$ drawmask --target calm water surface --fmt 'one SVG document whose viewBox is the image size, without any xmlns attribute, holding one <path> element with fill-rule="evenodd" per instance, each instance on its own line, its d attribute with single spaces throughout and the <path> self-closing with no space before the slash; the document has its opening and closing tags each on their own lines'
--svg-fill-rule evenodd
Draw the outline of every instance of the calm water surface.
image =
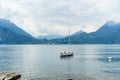
<svg viewBox="0 0 120 80">
<path fill-rule="evenodd" d="M 17 72 L 22 74 L 22 76 L 21 80 L 66 80 L 70 79 L 75 80 L 119 80 L 120 78 L 120 45 L 71 45 L 71 50 L 74 51 L 74 56 L 72 57 L 64 58 L 60 58 L 59 53 L 67 49 L 67 45 L 0 45 L 0 72 Z M 108 57 L 111 56 L 114 58 L 111 60 L 109 60 Z"/>
</svg>

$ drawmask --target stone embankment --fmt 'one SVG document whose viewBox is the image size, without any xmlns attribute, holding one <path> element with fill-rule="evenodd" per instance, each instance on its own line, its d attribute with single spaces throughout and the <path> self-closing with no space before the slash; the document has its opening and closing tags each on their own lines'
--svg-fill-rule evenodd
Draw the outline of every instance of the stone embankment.
<svg viewBox="0 0 120 80">
<path fill-rule="evenodd" d="M 0 73 L 0 80 L 16 80 L 20 78 L 21 76 L 21 74 L 15 73 Z"/>
</svg>

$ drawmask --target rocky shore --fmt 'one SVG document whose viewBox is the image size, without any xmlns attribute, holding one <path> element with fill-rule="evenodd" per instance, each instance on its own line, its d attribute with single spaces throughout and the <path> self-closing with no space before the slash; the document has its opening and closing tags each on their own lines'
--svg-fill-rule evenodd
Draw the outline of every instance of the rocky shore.
<svg viewBox="0 0 120 80">
<path fill-rule="evenodd" d="M 21 74 L 15 73 L 0 73 L 0 80 L 16 80 L 20 78 L 21 78 Z"/>
</svg>

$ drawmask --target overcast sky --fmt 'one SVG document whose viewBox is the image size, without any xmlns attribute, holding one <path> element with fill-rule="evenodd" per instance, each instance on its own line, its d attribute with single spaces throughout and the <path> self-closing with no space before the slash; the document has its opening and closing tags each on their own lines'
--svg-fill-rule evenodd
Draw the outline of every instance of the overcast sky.
<svg viewBox="0 0 120 80">
<path fill-rule="evenodd" d="M 3 18 L 11 20 L 13 22 L 20 27 L 34 36 L 52 34 L 56 34 L 67 35 L 67 32 L 70 26 L 71 32 L 72 33 L 73 33 L 80 30 L 83 30 L 87 32 L 91 32 L 96 30 L 107 21 L 109 20 L 120 21 L 120 0 L 0 0 L 0 18 Z"/>
</svg>

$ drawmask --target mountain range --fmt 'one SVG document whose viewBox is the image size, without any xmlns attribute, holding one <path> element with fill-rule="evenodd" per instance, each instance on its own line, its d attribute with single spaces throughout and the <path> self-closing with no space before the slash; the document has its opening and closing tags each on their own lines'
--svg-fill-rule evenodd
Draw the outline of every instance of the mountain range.
<svg viewBox="0 0 120 80">
<path fill-rule="evenodd" d="M 64 36 L 57 34 L 51 34 L 43 36 L 38 36 L 37 39 L 48 39 L 46 40 L 58 39 L 65 37 Z"/>
<path fill-rule="evenodd" d="M 57 35 L 53 34 L 45 36 L 40 36 L 37 38 L 36 38 L 32 36 L 28 33 L 10 21 L 5 19 L 1 19 L 0 17 L 0 44 L 68 44 L 68 40 L 69 36 L 64 37 L 56 34 Z M 103 25 L 99 28 L 99 29 L 95 31 L 90 33 L 85 33 L 87 32 L 81 31 L 81 30 L 71 35 L 70 36 L 70 40 L 71 44 L 120 44 L 120 23 L 118 23 L 114 21 L 108 21 Z"/>
<path fill-rule="evenodd" d="M 71 44 L 120 44 L 120 23 L 115 22 L 113 21 L 109 21 L 107 22 L 96 31 L 95 32 L 87 33 L 82 31 L 78 32 L 77 31 L 77 35 L 76 33 L 70 36 L 71 40 Z M 68 42 L 68 37 L 64 37 L 66 38 L 58 39 L 51 40 L 51 42 L 58 44 L 67 44 Z"/>
<path fill-rule="evenodd" d="M 24 31 L 24 30 L 20 28 L 10 21 L 5 19 L 0 19 L 0 44 L 24 44 L 35 43 L 38 41 L 28 33 Z"/>
</svg>

